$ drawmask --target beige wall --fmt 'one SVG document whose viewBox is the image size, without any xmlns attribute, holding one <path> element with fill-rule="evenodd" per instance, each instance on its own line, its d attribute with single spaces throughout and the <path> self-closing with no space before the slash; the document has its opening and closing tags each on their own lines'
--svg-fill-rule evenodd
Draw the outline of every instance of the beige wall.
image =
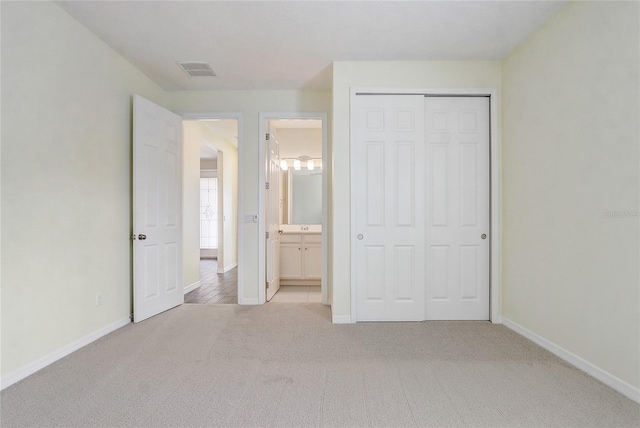
<svg viewBox="0 0 640 428">
<path fill-rule="evenodd" d="M 183 238 L 183 284 L 185 288 L 200 282 L 200 164 L 200 131 L 194 127 L 194 122 L 183 121 Z"/>
<path fill-rule="evenodd" d="M 325 91 L 306 91 L 288 90 L 248 91 L 177 91 L 168 93 L 170 110 L 180 114 L 191 112 L 205 113 L 226 112 L 235 112 L 242 113 L 240 150 L 243 158 L 239 160 L 240 176 L 240 195 L 239 206 L 242 211 L 241 216 L 258 213 L 259 181 L 258 170 L 260 144 L 259 135 L 259 113 L 265 112 L 331 112 L 330 93 Z M 259 286 L 263 286 L 263 281 L 258 278 L 258 243 L 263 241 L 258 237 L 258 223 L 242 223 L 238 226 L 242 229 L 241 246 L 242 251 L 239 255 L 241 269 L 239 273 L 244 285 L 244 294 L 238 299 L 245 303 L 257 303 Z"/>
<path fill-rule="evenodd" d="M 2 163 L 1 167 L 2 181 L 2 321 L 1 340 L 3 377 L 91 333 L 128 317 L 131 310 L 131 94 L 138 93 L 157 103 L 164 104 L 164 92 L 140 72 L 54 4 L 46 2 L 2 2 Z M 94 305 L 98 291 L 103 295 L 103 306 Z"/>
<path fill-rule="evenodd" d="M 200 169 L 203 170 L 217 170 L 217 159 L 201 159 L 200 162 Z"/>
<path fill-rule="evenodd" d="M 639 3 L 571 2 L 504 61 L 503 72 L 503 212 L 503 315 L 509 319 L 636 387 L 640 387 L 639 219 L 634 214 L 639 210 L 639 48 Z M 633 215 L 623 218 L 607 218 L 607 211 L 630 211 Z"/>
<path fill-rule="evenodd" d="M 222 197 L 223 229 L 224 243 L 222 263 L 219 264 L 219 270 L 221 266 L 225 272 L 238 265 L 238 152 L 236 148 L 232 147 L 220 148 L 222 163 L 219 167 L 218 171 L 222 170 L 222 185 L 223 193 Z"/>
<path fill-rule="evenodd" d="M 333 153 L 333 183 L 340 183 L 333 188 L 333 275 L 333 303 L 332 312 L 335 321 L 348 322 L 351 316 L 350 260 L 350 244 L 351 240 L 350 225 L 350 175 L 349 122 L 350 88 L 396 88 L 417 89 L 440 88 L 501 88 L 501 67 L 499 61 L 442 62 L 414 61 L 412 62 L 335 62 L 333 70 L 333 146 L 330 146 Z"/>
<path fill-rule="evenodd" d="M 227 270 L 236 266 L 238 262 L 238 219 L 237 205 L 238 175 L 238 150 L 233 144 L 213 131 L 201 122 L 195 121 L 184 121 L 185 130 L 189 130 L 190 135 L 199 142 L 202 138 L 219 152 L 216 164 L 219 187 L 222 194 L 222 218 L 223 246 L 217 253 L 219 269 Z M 190 203 L 199 205 L 199 194 L 198 201 L 191 201 Z M 211 164 L 211 161 L 201 162 Z M 199 238 L 197 245 L 199 249 Z"/>
<path fill-rule="evenodd" d="M 296 158 L 302 156 L 309 156 L 307 157 L 322 159 L 322 129 L 308 128 L 277 128 L 276 133 L 279 144 L 280 158 Z"/>
</svg>

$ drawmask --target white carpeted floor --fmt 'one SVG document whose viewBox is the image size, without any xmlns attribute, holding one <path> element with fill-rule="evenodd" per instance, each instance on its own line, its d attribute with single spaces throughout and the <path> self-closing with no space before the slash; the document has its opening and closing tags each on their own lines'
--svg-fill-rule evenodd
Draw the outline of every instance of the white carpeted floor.
<svg viewBox="0 0 640 428">
<path fill-rule="evenodd" d="M 136 325 L 130 324 L 1 392 L 1 426 L 6 427 L 92 427 L 142 427 L 271 426 L 304 427 L 372 426 L 389 427 L 442 426 L 618 427 L 640 425 L 640 406 L 502 326 L 481 322 L 361 323 L 353 325 L 331 325 L 329 308 L 316 303 L 302 304 L 272 303 L 262 306 L 212 305 L 184 305 Z"/>
</svg>

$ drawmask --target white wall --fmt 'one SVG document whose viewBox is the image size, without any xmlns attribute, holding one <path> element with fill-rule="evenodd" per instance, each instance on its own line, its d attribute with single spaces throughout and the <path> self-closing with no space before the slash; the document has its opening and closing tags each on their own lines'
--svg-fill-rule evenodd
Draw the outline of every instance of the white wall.
<svg viewBox="0 0 640 428">
<path fill-rule="evenodd" d="M 259 182 L 258 169 L 260 144 L 259 127 L 259 112 L 330 112 L 330 92 L 320 91 L 276 90 L 254 91 L 242 91 L 177 91 L 168 93 L 170 109 L 179 114 L 185 113 L 242 112 L 242 139 L 239 150 L 242 154 L 239 167 L 241 171 L 239 208 L 242 210 L 241 215 L 258 213 Z M 263 241 L 258 235 L 258 223 L 242 223 L 238 226 L 242 229 L 241 246 L 242 251 L 239 255 L 241 269 L 239 275 L 243 282 L 243 295 L 239 296 L 239 301 L 246 303 L 257 303 L 259 287 L 264 286 L 264 281 L 258 277 L 258 247 Z"/>
<path fill-rule="evenodd" d="M 131 311 L 131 94 L 138 93 L 160 104 L 164 104 L 164 92 L 140 72 L 54 4 L 47 2 L 2 2 L 2 116 L 2 279 L 2 376 L 10 374 L 73 342 L 115 322 L 126 320 Z M 95 307 L 96 292 L 103 293 L 103 306 Z"/>
<path fill-rule="evenodd" d="M 378 87 L 418 89 L 437 88 L 501 88 L 501 67 L 499 61 L 429 62 L 411 61 L 413 62 L 335 62 L 333 70 L 333 145 L 329 147 L 333 155 L 333 197 L 332 206 L 333 242 L 332 268 L 333 298 L 332 314 L 335 322 L 347 322 L 351 319 L 350 256 L 351 233 L 350 228 L 350 193 L 349 104 L 350 88 L 363 88 Z"/>
<path fill-rule="evenodd" d="M 638 388 L 640 384 L 639 220 L 636 214 L 639 208 L 639 36 L 639 6 L 637 2 L 571 2 L 504 61 L 503 72 L 503 255 L 503 314 L 507 318 Z M 633 215 L 622 218 L 607 218 L 607 211 L 630 211 Z"/>
</svg>

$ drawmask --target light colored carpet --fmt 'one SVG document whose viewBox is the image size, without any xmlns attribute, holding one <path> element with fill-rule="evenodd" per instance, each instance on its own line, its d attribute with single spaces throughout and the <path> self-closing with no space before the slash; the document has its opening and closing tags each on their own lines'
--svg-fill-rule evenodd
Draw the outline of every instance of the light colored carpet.
<svg viewBox="0 0 640 428">
<path fill-rule="evenodd" d="M 272 304 L 262 306 L 212 305 L 184 305 L 139 324 L 126 326 L 1 392 L 1 426 L 155 427 L 352 426 L 406 427 L 423 426 L 602 426 L 640 426 L 640 406 L 504 327 L 484 322 L 364 323 L 352 325 L 331 325 L 329 309 L 319 304 Z"/>
</svg>

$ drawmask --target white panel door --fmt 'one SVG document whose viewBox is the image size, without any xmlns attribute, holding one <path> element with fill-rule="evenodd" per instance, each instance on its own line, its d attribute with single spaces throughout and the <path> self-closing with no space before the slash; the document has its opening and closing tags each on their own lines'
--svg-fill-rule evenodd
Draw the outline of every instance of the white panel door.
<svg viewBox="0 0 640 428">
<path fill-rule="evenodd" d="M 427 267 L 426 320 L 489 320 L 489 226 L 490 222 L 489 211 L 489 97 L 427 97 L 425 101 L 425 119 L 427 146 L 426 198 L 427 202 L 427 239 L 426 262 Z"/>
<path fill-rule="evenodd" d="M 183 303 L 182 264 L 182 118 L 143 98 L 136 95 L 133 101 L 134 114 L 133 129 L 133 205 L 134 311 L 134 321 L 138 322 Z"/>
<path fill-rule="evenodd" d="M 270 138 L 265 142 L 266 150 L 266 181 L 269 187 L 266 191 L 265 199 L 266 203 L 266 229 L 268 236 L 266 239 L 266 300 L 270 301 L 274 294 L 279 290 L 280 282 L 280 238 L 279 229 L 280 193 L 279 195 L 280 183 L 279 146 L 276 138 L 272 135 L 267 134 Z"/>
<path fill-rule="evenodd" d="M 423 320 L 425 307 L 424 288 L 424 241 L 425 233 L 424 202 L 424 96 L 358 95 L 352 107 L 354 131 L 352 154 L 352 194 L 355 225 L 352 229 L 353 239 L 354 280 L 356 289 L 357 321 L 398 321 Z"/>
</svg>

